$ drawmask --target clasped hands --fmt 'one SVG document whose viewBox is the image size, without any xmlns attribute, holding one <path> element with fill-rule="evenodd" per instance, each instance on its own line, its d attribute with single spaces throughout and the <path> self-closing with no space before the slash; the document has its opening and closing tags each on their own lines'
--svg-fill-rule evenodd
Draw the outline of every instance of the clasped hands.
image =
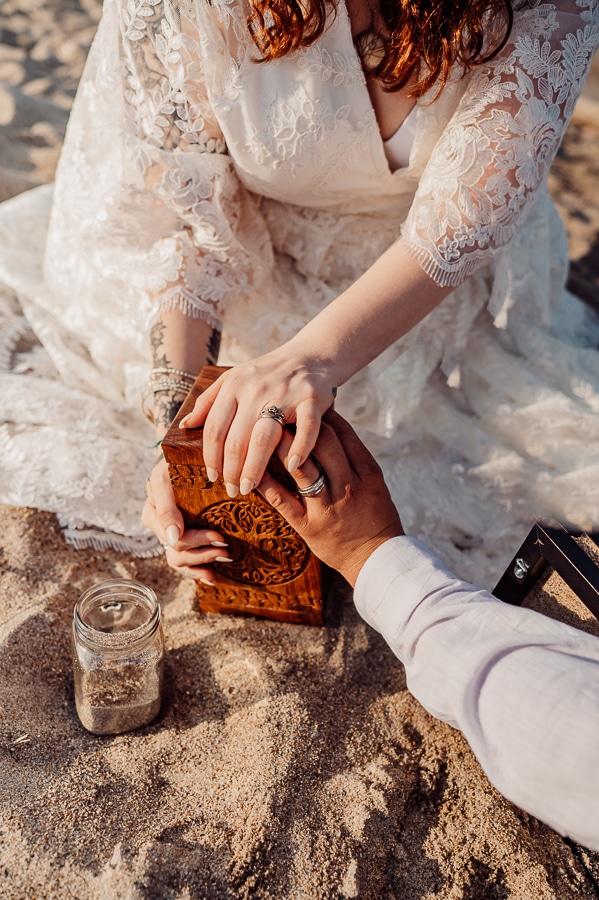
<svg viewBox="0 0 599 900">
<path fill-rule="evenodd" d="M 347 423 L 331 409 L 335 383 L 330 370 L 322 361 L 292 364 L 283 349 L 236 367 L 221 376 L 197 400 L 193 411 L 181 421 L 181 427 L 203 427 L 203 454 L 208 476 L 213 482 L 222 474 L 229 496 L 234 497 L 258 488 L 308 543 L 319 558 L 339 571 L 353 584 L 361 566 L 378 544 L 403 531 L 378 465 Z M 175 505 L 165 461 L 160 459 L 150 474 L 143 520 L 165 544 L 169 564 L 183 574 L 212 585 L 210 562 L 226 560 L 226 537 L 210 530 L 184 530 L 182 515 Z M 326 488 L 315 497 L 303 498 L 289 493 L 265 471 L 273 451 L 277 453 L 300 488 L 306 488 L 320 477 L 315 459 L 325 474 Z M 284 412 L 287 424 L 295 424 L 295 433 L 272 418 L 259 416 L 265 406 L 276 406 Z"/>
<path fill-rule="evenodd" d="M 295 425 L 295 433 L 290 450 L 289 471 L 294 471 L 307 459 L 317 440 L 322 415 L 333 402 L 335 382 L 329 367 L 320 361 L 288 356 L 285 346 L 269 354 L 235 367 L 222 375 L 197 399 L 194 409 L 181 423 L 181 427 L 195 428 L 203 425 L 203 454 L 209 480 L 214 481 L 222 475 L 229 497 L 247 494 L 260 483 L 268 462 L 281 438 L 281 426 L 275 419 L 261 417 L 260 412 L 269 407 L 276 407 L 284 413 L 286 423 Z"/>
</svg>

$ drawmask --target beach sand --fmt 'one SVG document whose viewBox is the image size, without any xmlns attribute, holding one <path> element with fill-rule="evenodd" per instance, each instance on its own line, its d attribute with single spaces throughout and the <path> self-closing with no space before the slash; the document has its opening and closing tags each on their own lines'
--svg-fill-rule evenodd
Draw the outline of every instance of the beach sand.
<svg viewBox="0 0 599 900">
<path fill-rule="evenodd" d="M 0 898 L 107 898 L 277 898 L 362 898 L 408 900 L 533 900 L 599 898 L 599 856 L 570 842 L 502 798 L 487 780 L 461 734 L 428 715 L 406 690 L 404 670 L 379 637 L 360 620 L 342 580 L 334 583 L 323 629 L 198 613 L 194 585 L 171 574 L 162 558 L 136 561 L 116 552 L 76 551 L 66 545 L 53 514 L 5 507 L 0 512 Z M 0 198 L 52 179 L 70 106 L 100 11 L 97 0 L 3 0 L 0 42 Z M 79 723 L 74 709 L 70 653 L 70 627 L 75 599 L 92 583 L 114 576 L 132 577 L 153 586 L 163 606 L 167 651 L 167 680 L 162 712 L 152 725 L 119 737 L 90 736 Z M 551 185 L 571 235 L 574 283 L 593 300 L 599 284 L 598 65 L 552 172 Z M 599 635 L 599 625 L 553 572 L 529 596 L 528 604 Z"/>
</svg>

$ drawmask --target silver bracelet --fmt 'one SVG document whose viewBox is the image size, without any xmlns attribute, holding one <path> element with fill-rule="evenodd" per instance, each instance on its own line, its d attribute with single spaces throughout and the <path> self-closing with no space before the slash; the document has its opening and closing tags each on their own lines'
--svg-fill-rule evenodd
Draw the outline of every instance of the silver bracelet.
<svg viewBox="0 0 599 900">
<path fill-rule="evenodd" d="M 189 383 L 176 379 L 171 380 L 149 381 L 144 388 L 143 394 L 147 396 L 150 393 L 157 393 L 161 391 L 172 390 L 179 390 L 188 393 L 190 389 Z"/>
<path fill-rule="evenodd" d="M 170 367 L 156 367 L 151 370 L 150 375 L 150 380 L 153 380 L 155 376 L 178 376 L 187 380 L 194 384 L 197 376 L 181 370 Z"/>
</svg>

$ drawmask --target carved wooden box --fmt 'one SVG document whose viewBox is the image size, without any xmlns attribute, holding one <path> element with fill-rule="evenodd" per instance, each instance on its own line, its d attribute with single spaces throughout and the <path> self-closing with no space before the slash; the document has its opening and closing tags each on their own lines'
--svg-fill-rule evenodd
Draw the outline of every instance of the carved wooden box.
<svg viewBox="0 0 599 900">
<path fill-rule="evenodd" d="M 232 499 L 228 497 L 221 477 L 214 484 L 208 480 L 202 454 L 202 429 L 179 429 L 178 423 L 193 407 L 196 398 L 225 368 L 207 365 L 202 370 L 162 443 L 177 504 L 183 514 L 186 528 L 213 528 L 222 533 L 229 547 L 222 551 L 233 559 L 233 563 L 211 563 L 216 587 L 198 586 L 199 605 L 203 611 L 258 615 L 280 621 L 322 625 L 322 566 L 300 537 L 257 491 Z M 295 484 L 276 456 L 269 462 L 269 471 L 290 490 L 295 490 Z"/>
</svg>

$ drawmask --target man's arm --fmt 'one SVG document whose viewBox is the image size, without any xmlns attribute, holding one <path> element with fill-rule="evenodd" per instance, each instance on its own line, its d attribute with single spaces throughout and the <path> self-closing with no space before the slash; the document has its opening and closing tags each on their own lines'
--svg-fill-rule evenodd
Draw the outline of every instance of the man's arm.
<svg viewBox="0 0 599 900">
<path fill-rule="evenodd" d="M 360 570 L 354 599 L 359 612 L 384 638 L 405 666 L 408 688 L 431 714 L 461 729 L 490 781 L 509 799 L 564 834 L 589 847 L 599 850 L 599 639 L 532 611 L 504 604 L 486 592 L 456 578 L 428 549 L 413 538 L 399 537 L 379 547 Z"/>
<path fill-rule="evenodd" d="M 335 413 L 328 413 L 314 452 L 326 475 L 326 487 L 318 496 L 304 500 L 291 495 L 267 475 L 260 488 L 263 493 L 326 563 L 338 569 L 354 585 L 357 610 L 382 635 L 405 666 L 409 689 L 430 713 L 462 730 L 491 782 L 509 799 L 559 831 L 592 848 L 599 850 L 599 640 L 532 611 L 509 606 L 474 586 L 458 580 L 425 546 L 405 535 L 378 466 L 347 423 Z M 306 487 L 318 478 L 318 468 L 310 461 L 294 474 L 299 487 Z M 279 449 L 283 458 L 291 445 L 291 437 L 284 437 Z"/>
</svg>

